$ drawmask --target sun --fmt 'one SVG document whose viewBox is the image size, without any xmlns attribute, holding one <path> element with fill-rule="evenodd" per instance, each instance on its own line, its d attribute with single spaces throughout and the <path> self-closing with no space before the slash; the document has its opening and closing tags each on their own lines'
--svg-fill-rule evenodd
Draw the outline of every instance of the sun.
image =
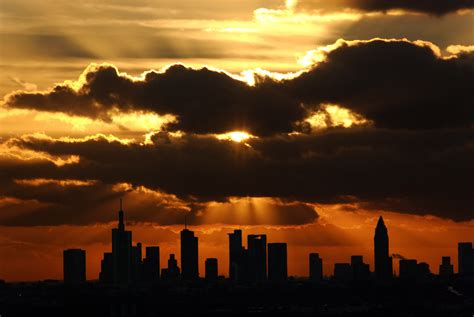
<svg viewBox="0 0 474 317">
<path fill-rule="evenodd" d="M 216 137 L 220 140 L 228 140 L 233 141 L 239 143 L 247 140 L 253 137 L 253 136 L 243 131 L 233 131 L 227 133 L 216 135 Z"/>
</svg>

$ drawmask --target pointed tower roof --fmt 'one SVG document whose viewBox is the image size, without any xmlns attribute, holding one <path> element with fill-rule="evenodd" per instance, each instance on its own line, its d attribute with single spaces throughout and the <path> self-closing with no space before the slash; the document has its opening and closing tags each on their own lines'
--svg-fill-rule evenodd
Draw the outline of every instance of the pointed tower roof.
<svg viewBox="0 0 474 317">
<path fill-rule="evenodd" d="M 378 220 L 375 232 L 376 234 L 378 233 L 382 233 L 386 234 L 387 233 L 387 229 L 386 227 L 382 216 L 380 216 Z"/>
</svg>

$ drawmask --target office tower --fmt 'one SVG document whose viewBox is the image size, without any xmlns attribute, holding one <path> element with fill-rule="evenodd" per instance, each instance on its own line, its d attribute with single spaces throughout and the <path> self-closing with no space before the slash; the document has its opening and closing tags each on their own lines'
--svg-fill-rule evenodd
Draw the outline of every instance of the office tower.
<svg viewBox="0 0 474 317">
<path fill-rule="evenodd" d="M 63 265 L 64 283 L 69 284 L 78 284 L 86 282 L 86 255 L 85 250 L 79 249 L 68 249 L 63 251 Z"/>
<path fill-rule="evenodd" d="M 113 283 L 113 258 L 112 253 L 108 252 L 104 253 L 104 256 L 101 262 L 101 270 L 99 274 L 99 281 L 106 284 L 110 284 Z"/>
<path fill-rule="evenodd" d="M 248 263 L 248 278 L 250 282 L 262 282 L 266 280 L 267 276 L 266 239 L 266 235 L 262 234 L 260 235 L 248 235 L 247 239 L 248 247 L 247 257 Z"/>
<path fill-rule="evenodd" d="M 146 255 L 143 261 L 143 280 L 146 282 L 154 282 L 159 280 L 160 274 L 160 250 L 158 246 L 150 246 L 146 248 Z"/>
<path fill-rule="evenodd" d="M 323 276 L 323 269 L 322 258 L 320 258 L 318 253 L 310 253 L 309 256 L 309 276 L 311 281 L 313 281 L 317 282 L 322 280 Z"/>
<path fill-rule="evenodd" d="M 122 200 L 120 200 L 119 221 L 117 228 L 112 229 L 112 244 L 113 274 L 113 282 L 116 284 L 129 284 L 132 279 L 132 235 L 131 231 L 126 231 L 124 221 L 124 213 L 122 209 Z"/>
<path fill-rule="evenodd" d="M 342 282 L 348 282 L 352 280 L 353 276 L 351 265 L 348 263 L 335 263 L 334 270 L 334 276 L 335 280 Z"/>
<path fill-rule="evenodd" d="M 353 255 L 355 256 L 351 256 L 351 265 L 353 273 L 353 279 L 358 282 L 363 281 L 368 281 L 370 278 L 370 269 L 369 265 L 364 263 L 363 260 L 363 256 L 359 255 Z"/>
<path fill-rule="evenodd" d="M 242 245 L 242 230 L 234 230 L 234 232 L 228 234 L 229 238 L 229 276 L 230 280 L 235 281 L 243 281 L 245 278 L 245 260 L 244 262 L 245 254 L 245 250 Z"/>
<path fill-rule="evenodd" d="M 375 275 L 378 280 L 385 280 L 389 279 L 392 275 L 392 259 L 389 255 L 389 239 L 387 229 L 385 225 L 382 217 L 380 215 L 375 231 L 374 239 L 374 243 Z"/>
<path fill-rule="evenodd" d="M 288 276 L 287 265 L 287 243 L 268 243 L 268 280 L 274 282 L 282 282 L 287 281 Z"/>
<path fill-rule="evenodd" d="M 459 243 L 458 244 L 458 273 L 461 275 L 469 275 L 474 274 L 474 250 L 472 246 L 472 242 L 461 242 Z"/>
<path fill-rule="evenodd" d="M 444 278 L 448 278 L 452 276 L 454 273 L 454 269 L 452 263 L 451 265 L 451 260 L 449 256 L 443 256 L 442 258 L 442 262 L 439 267 L 439 273 L 440 277 Z"/>
<path fill-rule="evenodd" d="M 138 242 L 136 246 L 132 246 L 132 255 L 131 264 L 132 280 L 135 282 L 140 282 L 142 279 L 143 272 L 142 257 L 142 244 Z"/>
<path fill-rule="evenodd" d="M 196 280 L 199 278 L 198 263 L 198 238 L 194 236 L 194 232 L 189 230 L 185 227 L 180 233 L 181 245 L 181 260 L 182 280 Z"/>
<path fill-rule="evenodd" d="M 217 282 L 218 278 L 218 262 L 217 258 L 207 258 L 205 262 L 205 278 L 207 282 Z"/>
<path fill-rule="evenodd" d="M 399 262 L 399 277 L 402 279 L 416 279 L 416 278 L 418 274 L 418 267 L 417 260 L 413 259 L 401 259 Z"/>
<path fill-rule="evenodd" d="M 174 254 L 170 254 L 170 256 L 168 260 L 168 267 L 163 269 L 162 270 L 161 276 L 163 280 L 171 281 L 175 281 L 179 279 L 180 277 L 180 269 L 177 264 L 177 261 Z"/>
</svg>

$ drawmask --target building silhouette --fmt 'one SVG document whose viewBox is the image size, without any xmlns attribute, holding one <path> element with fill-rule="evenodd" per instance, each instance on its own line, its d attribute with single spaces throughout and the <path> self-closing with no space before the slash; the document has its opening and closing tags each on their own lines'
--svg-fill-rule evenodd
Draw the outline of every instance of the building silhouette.
<svg viewBox="0 0 474 317">
<path fill-rule="evenodd" d="M 180 269 L 177 264 L 177 260 L 175 258 L 175 254 L 170 254 L 170 256 L 168 260 L 168 266 L 167 268 L 163 268 L 161 272 L 161 279 L 167 281 L 175 281 L 180 279 Z"/>
<path fill-rule="evenodd" d="M 218 262 L 217 258 L 207 258 L 205 262 L 205 280 L 208 282 L 217 282 L 218 278 Z"/>
<path fill-rule="evenodd" d="M 451 258 L 448 256 L 443 256 L 442 259 L 442 261 L 439 267 L 439 273 L 440 277 L 446 278 L 450 278 L 454 273 L 454 268 L 452 264 L 451 263 Z"/>
<path fill-rule="evenodd" d="M 129 284 L 132 280 L 132 231 L 125 231 L 124 217 L 124 213 L 122 209 L 122 202 L 120 199 L 119 222 L 117 228 L 112 229 L 112 246 L 113 282 L 116 284 Z"/>
<path fill-rule="evenodd" d="M 247 266 L 246 251 L 242 245 L 242 230 L 234 230 L 234 232 L 228 234 L 229 240 L 229 280 L 236 282 L 241 282 L 246 280 L 247 270 L 246 271 Z"/>
<path fill-rule="evenodd" d="M 128 285 L 126 284 L 141 282 L 143 278 L 142 247 L 141 243 L 139 243 L 135 246 L 132 245 L 132 232 L 125 230 L 124 216 L 124 212 L 122 208 L 122 201 L 120 198 L 120 208 L 118 214 L 119 218 L 117 228 L 112 228 L 112 252 L 110 253 L 106 252 L 101 262 L 101 271 L 99 275 L 99 280 L 104 283 L 112 283 L 118 285 Z"/>
<path fill-rule="evenodd" d="M 191 280 L 196 280 L 199 278 L 198 263 L 198 238 L 195 236 L 193 231 L 187 229 L 186 224 L 185 225 L 185 229 L 182 230 L 180 234 L 181 256 L 181 261 L 182 279 L 190 281 Z"/>
<path fill-rule="evenodd" d="M 323 276 L 323 261 L 320 257 L 318 253 L 310 253 L 309 256 L 309 277 L 311 281 L 318 282 L 322 280 Z"/>
<path fill-rule="evenodd" d="M 474 251 L 473 247 L 472 242 L 459 242 L 458 245 L 458 273 L 461 275 L 474 275 Z"/>
<path fill-rule="evenodd" d="M 157 246 L 150 246 L 146 248 L 146 255 L 143 261 L 143 280 L 146 282 L 155 282 L 159 280 L 160 276 L 160 248 Z"/>
<path fill-rule="evenodd" d="M 64 283 L 69 284 L 80 284 L 86 282 L 86 254 L 85 250 L 79 249 L 68 249 L 63 251 L 63 265 Z"/>
<path fill-rule="evenodd" d="M 401 259 L 399 262 L 399 275 L 400 279 L 409 280 L 425 280 L 429 278 L 431 274 L 429 266 L 427 263 L 423 262 L 418 263 L 416 259 Z"/>
<path fill-rule="evenodd" d="M 248 235 L 247 240 L 248 249 L 247 253 L 248 267 L 248 280 L 251 282 L 262 282 L 266 281 L 267 277 L 267 255 L 266 248 L 267 250 L 266 235 L 264 234 L 257 235 Z"/>
<path fill-rule="evenodd" d="M 357 282 L 367 281 L 370 280 L 370 269 L 369 264 L 364 263 L 363 260 L 363 256 L 359 255 L 355 255 L 351 256 L 351 266 L 353 274 L 353 280 Z"/>
<path fill-rule="evenodd" d="M 288 279 L 287 258 L 287 243 L 268 243 L 268 280 L 274 282 L 283 282 Z"/>
<path fill-rule="evenodd" d="M 389 241 L 388 232 L 383 220 L 382 216 L 380 216 L 375 230 L 374 241 L 374 255 L 375 269 L 375 273 L 377 280 L 386 280 L 392 277 L 392 259 L 389 255 Z"/>
</svg>

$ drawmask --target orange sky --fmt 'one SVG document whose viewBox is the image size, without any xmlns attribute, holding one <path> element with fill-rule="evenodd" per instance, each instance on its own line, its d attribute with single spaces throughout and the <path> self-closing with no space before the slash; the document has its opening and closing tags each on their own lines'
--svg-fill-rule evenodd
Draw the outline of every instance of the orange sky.
<svg viewBox="0 0 474 317">
<path fill-rule="evenodd" d="M 390 243 L 390 253 L 396 253 L 428 263 L 432 272 L 437 273 L 442 256 L 450 256 L 457 272 L 457 241 L 471 241 L 474 234 L 474 222 L 457 223 L 432 217 L 413 216 L 382 212 L 346 212 L 334 207 L 324 207 L 324 213 L 316 224 L 292 227 L 247 226 L 238 228 L 243 229 L 244 239 L 247 234 L 266 233 L 268 242 L 288 242 L 288 262 L 290 275 L 301 276 L 308 276 L 308 253 L 319 252 L 324 260 L 324 275 L 331 275 L 335 262 L 350 262 L 350 255 L 363 255 L 366 262 L 373 268 L 373 231 L 379 214 L 383 216 L 389 231 Z M 111 250 L 111 228 L 117 224 L 113 223 L 108 225 L 37 227 L 2 227 L 2 238 L 0 246 L 2 257 L 0 264 L 3 279 L 10 281 L 48 279 L 62 279 L 62 250 L 66 248 L 84 248 L 87 253 L 87 279 L 97 279 L 102 253 Z M 199 238 L 200 275 L 204 275 L 204 262 L 207 257 L 217 257 L 219 261 L 219 274 L 228 275 L 228 241 L 227 234 L 235 228 L 227 225 L 193 226 Z M 160 245 L 161 266 L 165 268 L 167 259 L 170 253 L 175 253 L 179 261 L 179 226 L 161 227 L 150 225 L 136 225 L 127 227 L 133 231 L 133 243 L 142 242 L 143 246 Z M 398 260 L 394 260 L 394 269 L 398 272 Z"/>
</svg>

